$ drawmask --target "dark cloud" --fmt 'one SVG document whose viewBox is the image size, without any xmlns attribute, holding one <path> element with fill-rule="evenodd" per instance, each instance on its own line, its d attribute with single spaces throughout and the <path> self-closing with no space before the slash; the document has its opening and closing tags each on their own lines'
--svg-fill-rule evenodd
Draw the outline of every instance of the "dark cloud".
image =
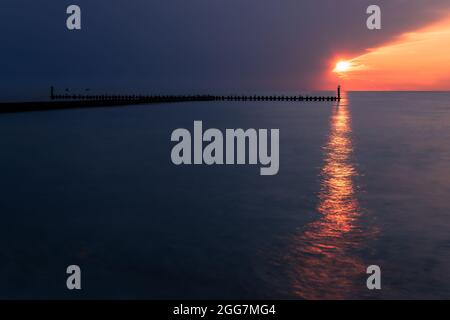
<svg viewBox="0 0 450 320">
<path fill-rule="evenodd" d="M 61 87 L 86 88 L 128 91 L 132 89 L 149 92 L 232 92 L 298 90 L 317 87 L 321 76 L 328 69 L 331 57 L 344 54 L 355 55 L 394 38 L 405 31 L 409 31 L 438 19 L 449 12 L 450 0 L 391 0 L 377 1 L 355 0 L 226 0 L 132 0 L 88 0 L 66 1 L 44 0 L 3 0 L 0 23 L 2 47 L 0 54 L 2 66 L 0 76 L 1 94 L 4 98 L 37 96 L 51 84 Z M 73 2 L 81 6 L 83 15 L 83 31 L 71 33 L 65 29 L 65 8 Z M 377 32 L 366 30 L 366 7 L 371 4 L 378 4 L 382 7 L 383 29 Z"/>
</svg>

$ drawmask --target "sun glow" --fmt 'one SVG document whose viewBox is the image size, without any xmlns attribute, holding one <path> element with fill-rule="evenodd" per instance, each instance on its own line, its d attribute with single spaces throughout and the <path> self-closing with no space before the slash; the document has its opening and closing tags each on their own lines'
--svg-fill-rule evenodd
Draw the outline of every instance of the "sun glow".
<svg viewBox="0 0 450 320">
<path fill-rule="evenodd" d="M 340 60 L 342 61 L 337 62 L 335 69 L 333 71 L 337 73 L 343 73 L 349 71 L 351 67 L 351 63 L 350 61 L 346 61 Z"/>
</svg>

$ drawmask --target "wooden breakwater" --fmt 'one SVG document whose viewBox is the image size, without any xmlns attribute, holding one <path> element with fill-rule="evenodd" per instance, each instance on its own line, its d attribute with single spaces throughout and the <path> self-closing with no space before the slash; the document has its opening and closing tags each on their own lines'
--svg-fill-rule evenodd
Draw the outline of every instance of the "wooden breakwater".
<svg viewBox="0 0 450 320">
<path fill-rule="evenodd" d="M 298 95 L 75 95 L 66 94 L 60 95 L 54 93 L 54 88 L 52 85 L 50 93 L 50 100 L 75 101 L 103 101 L 108 102 L 112 101 L 123 102 L 148 103 L 169 102 L 207 101 L 306 101 L 310 102 L 315 101 L 337 101 L 341 100 L 341 86 L 337 87 L 337 96 L 320 96 Z"/>
<path fill-rule="evenodd" d="M 341 99 L 335 96 L 331 96 L 285 95 L 205 95 L 127 95 L 56 95 L 52 97 L 52 101 L 56 100 L 63 101 L 82 101 L 119 102 L 142 103 L 182 102 L 197 101 L 286 101 L 290 102 L 301 101 L 309 102 L 326 101 L 337 101 Z"/>
<path fill-rule="evenodd" d="M 298 95 L 105 95 L 55 94 L 51 86 L 50 101 L 34 102 L 22 102 L 0 103 L 0 113 L 20 112 L 46 110 L 54 110 L 75 108 L 108 107 L 142 104 L 159 103 L 191 102 L 212 101 L 262 101 L 305 102 L 334 101 L 341 101 L 340 90 L 338 86 L 337 96 L 320 96 Z"/>
</svg>

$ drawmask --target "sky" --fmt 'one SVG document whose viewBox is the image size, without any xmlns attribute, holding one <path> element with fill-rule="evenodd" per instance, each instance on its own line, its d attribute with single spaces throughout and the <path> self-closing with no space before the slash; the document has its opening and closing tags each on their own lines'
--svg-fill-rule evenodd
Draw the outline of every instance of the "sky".
<svg viewBox="0 0 450 320">
<path fill-rule="evenodd" d="M 350 87 L 354 90 L 409 90 L 413 89 L 428 90 L 449 90 L 450 85 L 450 16 L 427 27 L 406 33 L 391 42 L 376 48 L 368 49 L 364 54 L 348 59 L 341 59 L 333 70 L 345 87 Z M 329 81 L 334 81 L 334 77 L 330 77 Z"/>
<path fill-rule="evenodd" d="M 435 35 L 450 29 L 450 1 L 446 0 L 233 0 L 95 0 L 2 0 L 0 23 L 2 47 L 0 54 L 0 100 L 45 99 L 52 84 L 60 91 L 70 87 L 71 92 L 83 92 L 87 88 L 97 92 L 120 93 L 162 93 L 167 94 L 202 93 L 254 93 L 301 92 L 307 90 L 334 89 L 339 81 L 350 90 L 450 90 L 450 79 L 444 75 L 450 73 L 450 64 L 444 58 L 450 54 L 450 45 L 440 45 L 450 37 Z M 80 5 L 82 12 L 82 31 L 69 31 L 66 27 L 66 8 L 72 4 Z M 366 28 L 366 7 L 376 3 L 382 8 L 382 30 L 373 31 Z M 352 61 L 352 69 L 342 73 L 332 72 L 338 60 Z M 402 43 L 409 43 L 417 54 L 399 50 Z M 408 81 L 415 78 L 427 81 Z M 412 63 L 420 57 L 420 64 Z M 421 41 L 430 43 L 420 46 Z"/>
</svg>

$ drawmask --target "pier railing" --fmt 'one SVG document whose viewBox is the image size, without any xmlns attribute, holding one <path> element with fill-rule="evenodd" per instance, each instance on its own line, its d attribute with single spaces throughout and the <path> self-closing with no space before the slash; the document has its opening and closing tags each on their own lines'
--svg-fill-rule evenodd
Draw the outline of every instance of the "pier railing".
<svg viewBox="0 0 450 320">
<path fill-rule="evenodd" d="M 310 102 L 317 101 L 338 101 L 340 97 L 334 96 L 320 96 L 298 95 L 72 95 L 66 94 L 60 95 L 51 94 L 51 100 L 86 101 L 123 102 L 146 103 L 169 102 L 207 101 L 288 101 L 292 102 L 299 101 L 306 101 Z"/>
</svg>

